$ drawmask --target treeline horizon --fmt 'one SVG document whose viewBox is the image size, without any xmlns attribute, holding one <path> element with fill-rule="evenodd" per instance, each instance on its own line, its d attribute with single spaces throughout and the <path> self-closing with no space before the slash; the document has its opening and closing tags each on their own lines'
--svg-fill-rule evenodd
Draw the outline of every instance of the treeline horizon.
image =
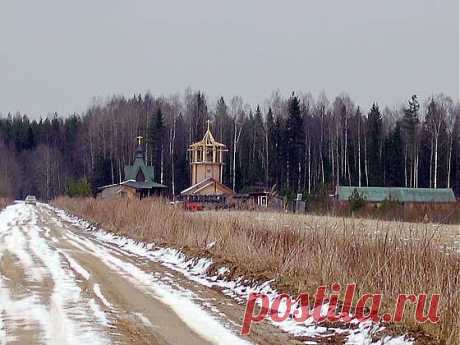
<svg viewBox="0 0 460 345">
<path fill-rule="evenodd" d="M 57 114 L 33 121 L 21 113 L 0 116 L 0 196 L 22 198 L 28 194 L 34 194 L 41 199 L 48 200 L 68 192 L 70 186 L 80 182 L 90 184 L 94 193 L 98 187 L 123 181 L 123 167 L 133 161 L 137 136 L 143 136 L 147 164 L 154 166 L 156 181 L 168 185 L 170 195 L 176 195 L 190 185 L 190 176 L 188 146 L 202 138 L 209 119 L 214 138 L 228 146 L 224 161 L 224 183 L 238 192 L 244 192 L 255 186 L 276 190 L 280 195 L 291 197 L 299 192 L 309 197 L 331 194 L 337 185 L 410 187 L 419 188 L 453 188 L 456 194 L 460 195 L 460 105 L 441 93 L 420 101 L 415 95 L 408 98 L 407 104 L 400 107 L 382 107 L 375 102 L 370 109 L 362 109 L 346 93 L 329 100 L 324 92 L 315 98 L 310 93 L 292 94 L 287 98 L 274 91 L 263 108 L 258 105 L 248 105 L 238 96 L 227 99 L 220 97 L 212 107 L 203 92 L 187 89 L 183 96 L 154 97 L 149 93 L 130 97 L 114 96 L 105 103 L 91 105 L 84 113 L 62 117 Z"/>
</svg>

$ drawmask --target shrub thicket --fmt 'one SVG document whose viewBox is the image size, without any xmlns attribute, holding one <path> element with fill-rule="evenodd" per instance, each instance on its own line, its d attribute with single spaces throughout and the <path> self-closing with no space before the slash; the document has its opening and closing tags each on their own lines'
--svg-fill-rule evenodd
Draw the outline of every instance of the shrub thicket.
<svg viewBox="0 0 460 345">
<path fill-rule="evenodd" d="M 85 178 L 78 181 L 71 179 L 68 185 L 66 195 L 72 198 L 75 197 L 87 197 L 91 196 L 92 192 L 91 191 L 91 186 L 87 179 L 86 180 Z"/>
</svg>

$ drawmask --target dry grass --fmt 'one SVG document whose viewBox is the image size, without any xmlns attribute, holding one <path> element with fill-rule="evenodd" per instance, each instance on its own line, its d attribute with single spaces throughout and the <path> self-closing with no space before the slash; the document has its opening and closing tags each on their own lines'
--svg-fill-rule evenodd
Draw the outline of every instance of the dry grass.
<svg viewBox="0 0 460 345">
<path fill-rule="evenodd" d="M 457 344 L 460 336 L 460 259 L 452 247 L 459 230 L 442 225 L 397 223 L 310 216 L 299 216 L 269 213 L 229 212 L 186 213 L 160 201 L 149 200 L 144 201 L 77 199 L 60 198 L 54 201 L 55 205 L 101 225 L 108 230 L 137 239 L 180 248 L 192 255 L 209 255 L 219 262 L 233 267 L 233 274 L 242 274 L 260 280 L 274 279 L 279 289 L 295 294 L 302 291 L 313 293 L 319 285 L 337 282 L 342 284 L 357 283 L 360 292 L 383 293 L 385 311 L 393 311 L 395 298 L 400 293 L 442 293 L 441 323 L 437 325 L 415 323 L 413 315 L 407 312 L 402 326 L 406 330 L 429 333 L 439 344 Z M 446 231 L 453 234 L 453 238 L 442 236 Z M 203 249 L 213 242 L 217 243 L 209 250 Z"/>
<path fill-rule="evenodd" d="M 0 198 L 0 210 L 4 208 L 10 204 L 10 200 L 6 198 Z"/>
</svg>

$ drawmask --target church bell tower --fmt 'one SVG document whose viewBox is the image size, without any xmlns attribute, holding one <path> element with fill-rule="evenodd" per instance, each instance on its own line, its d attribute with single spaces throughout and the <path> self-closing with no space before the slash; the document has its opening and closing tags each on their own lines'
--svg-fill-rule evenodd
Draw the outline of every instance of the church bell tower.
<svg viewBox="0 0 460 345">
<path fill-rule="evenodd" d="M 191 168 L 192 186 L 205 180 L 211 178 L 220 183 L 222 183 L 223 175 L 223 152 L 227 151 L 224 144 L 217 142 L 214 138 L 210 130 L 210 122 L 208 119 L 207 126 L 207 130 L 202 140 L 191 145 L 189 149 L 191 153 Z"/>
</svg>

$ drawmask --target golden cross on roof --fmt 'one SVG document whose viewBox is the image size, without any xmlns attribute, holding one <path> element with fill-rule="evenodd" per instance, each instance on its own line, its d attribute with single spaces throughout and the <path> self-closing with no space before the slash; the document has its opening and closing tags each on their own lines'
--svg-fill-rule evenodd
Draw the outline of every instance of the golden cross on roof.
<svg viewBox="0 0 460 345">
<path fill-rule="evenodd" d="M 143 137 L 141 136 L 140 136 L 136 137 L 136 138 L 138 142 L 138 145 L 142 145 L 141 144 Z"/>
</svg>

